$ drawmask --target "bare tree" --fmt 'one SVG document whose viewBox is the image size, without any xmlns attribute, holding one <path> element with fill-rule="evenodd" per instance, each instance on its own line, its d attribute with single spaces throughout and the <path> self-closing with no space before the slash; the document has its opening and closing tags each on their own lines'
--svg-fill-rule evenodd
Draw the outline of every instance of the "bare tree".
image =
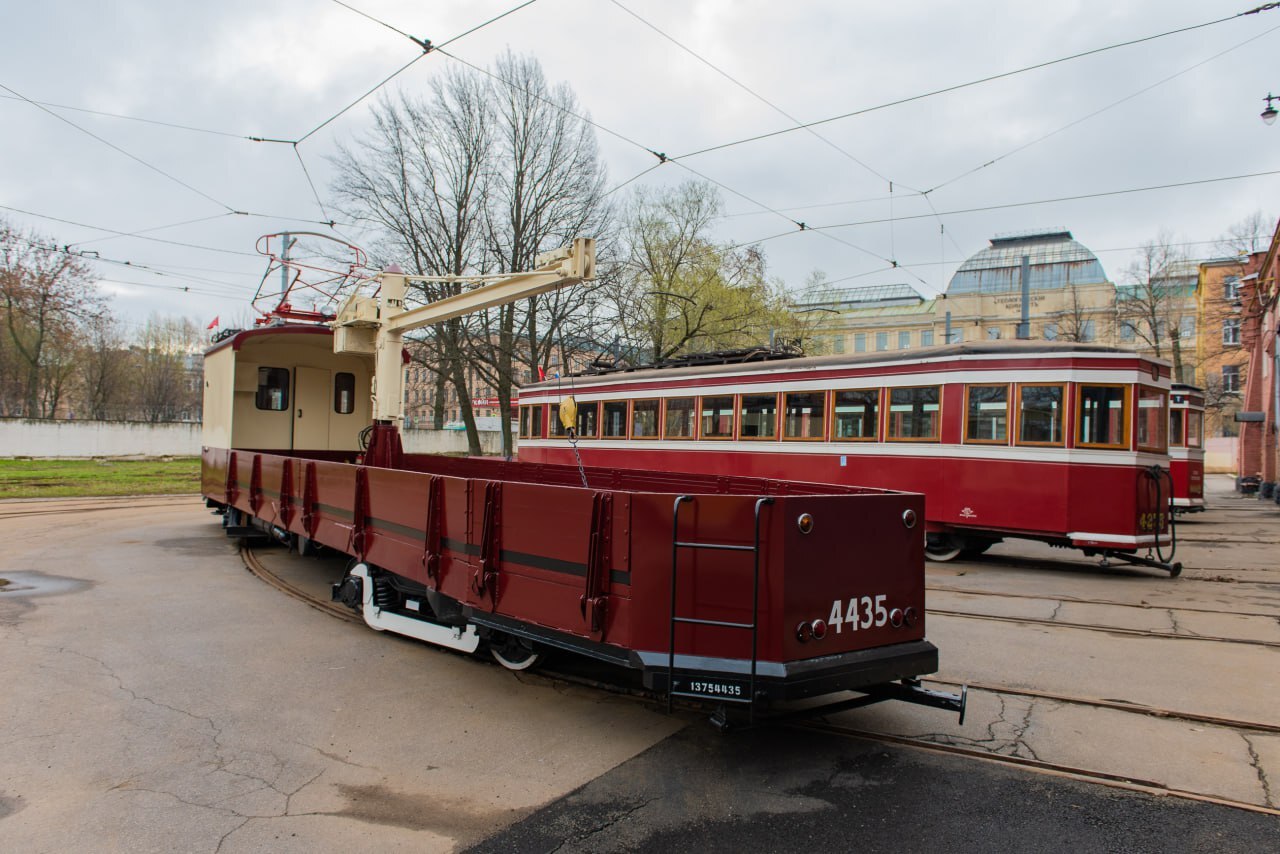
<svg viewBox="0 0 1280 854">
<path fill-rule="evenodd" d="M 1195 316 L 1194 293 L 1199 270 L 1173 242 L 1168 232 L 1161 230 L 1156 239 L 1143 243 L 1138 257 L 1126 271 L 1127 283 L 1117 288 L 1116 314 L 1123 341 L 1128 335 L 1158 358 L 1168 358 L 1173 364 L 1173 374 L 1176 380 L 1183 381 L 1187 373 L 1183 366 L 1188 357 L 1184 350 L 1183 336 Z"/>
<path fill-rule="evenodd" d="M 1228 227 L 1214 244 L 1214 250 L 1219 256 L 1232 257 L 1247 255 L 1265 250 L 1269 244 L 1276 222 L 1275 217 L 1265 214 L 1260 209 L 1255 211 Z"/>
<path fill-rule="evenodd" d="M 187 382 L 186 359 L 198 347 L 199 331 L 189 319 L 166 318 L 153 315 L 144 326 L 134 347 L 132 371 L 136 393 L 136 407 L 143 420 L 154 422 L 177 420 L 181 413 L 191 411 L 193 407 L 192 391 Z"/>
<path fill-rule="evenodd" d="M 3 311 L 10 375 L 19 414 L 29 417 L 54 417 L 62 404 L 74 365 L 78 330 L 87 319 L 105 312 L 105 302 L 94 286 L 89 269 L 78 259 L 51 246 L 36 235 L 20 232 L 0 221 L 0 307 Z"/>
<path fill-rule="evenodd" d="M 77 369 L 80 390 L 78 408 L 84 417 L 96 420 L 104 420 L 120 417 L 126 409 L 127 401 L 130 355 L 118 326 L 114 319 L 108 315 L 100 315 L 89 320 L 84 331 L 85 339 L 79 353 Z"/>
<path fill-rule="evenodd" d="M 710 239 L 709 230 L 720 210 L 720 199 L 713 187 L 704 183 L 688 182 L 672 189 L 636 191 L 625 219 L 622 237 L 626 250 L 619 274 L 609 285 L 609 296 L 615 309 L 617 328 L 630 347 L 655 363 L 678 353 L 760 343 L 767 338 L 776 318 L 769 305 L 771 285 L 765 273 L 765 257 L 757 247 L 719 246 Z"/>
<path fill-rule="evenodd" d="M 432 80 L 430 98 L 385 100 L 373 109 L 374 128 L 352 148 L 341 146 L 334 162 L 337 172 L 334 188 L 341 209 L 351 217 L 375 229 L 380 236 L 379 254 L 407 265 L 411 273 L 424 276 L 463 276 L 483 272 L 485 205 L 491 177 L 492 113 L 487 86 L 475 75 L 450 69 Z M 481 454 L 467 382 L 464 319 L 458 319 L 435 325 L 421 336 L 431 356 L 423 359 L 422 365 L 447 377 L 457 393 L 471 455 Z M 416 285 L 417 299 L 427 302 L 461 292 L 463 280 Z"/>
</svg>

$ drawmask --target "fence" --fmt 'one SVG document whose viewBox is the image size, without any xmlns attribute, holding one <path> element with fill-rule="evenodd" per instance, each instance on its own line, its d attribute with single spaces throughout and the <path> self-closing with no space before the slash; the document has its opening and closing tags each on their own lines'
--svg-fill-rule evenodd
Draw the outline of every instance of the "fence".
<svg viewBox="0 0 1280 854">
<path fill-rule="evenodd" d="M 25 457 L 52 458 L 198 456 L 201 448 L 201 425 L 197 423 L 176 423 L 64 421 L 0 418 L 0 458 Z M 468 451 L 465 431 L 407 430 L 401 435 L 405 449 L 409 453 L 464 454 Z M 483 431 L 479 433 L 483 453 L 494 456 L 502 453 L 500 432 Z"/>
</svg>

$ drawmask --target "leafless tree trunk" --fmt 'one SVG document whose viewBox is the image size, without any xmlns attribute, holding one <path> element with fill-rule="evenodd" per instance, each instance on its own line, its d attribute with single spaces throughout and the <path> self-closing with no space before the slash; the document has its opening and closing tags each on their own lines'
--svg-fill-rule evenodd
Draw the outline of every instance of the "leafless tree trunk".
<svg viewBox="0 0 1280 854">
<path fill-rule="evenodd" d="M 106 420 L 120 416 L 124 408 L 129 354 L 124 344 L 124 339 L 113 319 L 108 316 L 100 316 L 91 319 L 85 331 L 87 339 L 80 352 L 78 370 L 80 382 L 79 409 L 87 419 Z"/>
<path fill-rule="evenodd" d="M 139 340 L 133 349 L 133 372 L 137 394 L 137 410 L 143 419 L 152 423 L 177 420 L 179 414 L 192 408 L 191 392 L 186 381 L 186 358 L 198 347 L 199 333 L 190 320 L 152 316 L 143 328 Z"/>
<path fill-rule="evenodd" d="M 1117 322 L 1138 342 L 1158 358 L 1169 358 L 1173 363 L 1173 374 L 1176 380 L 1182 380 L 1184 375 L 1184 359 L 1182 339 L 1184 318 L 1195 318 L 1194 290 L 1199 271 L 1172 242 L 1169 233 L 1161 231 L 1156 240 L 1144 243 L 1139 256 L 1126 272 L 1128 283 L 1117 288 Z"/>
</svg>

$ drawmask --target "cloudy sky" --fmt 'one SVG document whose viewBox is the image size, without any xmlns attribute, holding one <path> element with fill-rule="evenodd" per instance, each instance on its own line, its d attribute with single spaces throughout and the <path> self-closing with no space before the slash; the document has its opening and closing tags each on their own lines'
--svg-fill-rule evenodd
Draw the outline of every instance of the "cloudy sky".
<svg viewBox="0 0 1280 854">
<path fill-rule="evenodd" d="M 1063 226 L 1098 254 L 1111 278 L 1120 281 L 1137 245 L 1165 230 L 1193 255 L 1211 255 L 1213 238 L 1254 211 L 1279 214 L 1280 174 L 1219 182 L 1214 179 L 1280 170 L 1280 129 L 1258 119 L 1268 91 L 1280 91 L 1280 8 L 926 97 L 917 96 L 1071 55 L 1230 17 L 1257 5 L 1256 0 L 1065 0 L 1053 4 L 946 0 L 893 4 L 847 0 L 538 0 L 448 46 L 461 59 L 484 66 L 507 48 L 537 57 L 552 82 L 567 81 L 603 132 L 598 139 L 613 187 L 658 163 L 646 149 L 680 159 L 644 173 L 629 186 L 670 184 L 701 176 L 725 187 L 720 239 L 743 243 L 761 240 L 773 274 L 798 287 L 815 268 L 850 286 L 906 282 L 927 295 L 942 290 L 957 265 L 997 234 Z M 368 125 L 368 102 L 355 107 L 297 146 L 327 212 L 323 214 L 292 145 L 248 141 L 247 136 L 298 139 L 422 51 L 403 36 L 330 0 L 230 0 L 197 4 L 156 0 L 52 1 L 10 7 L 0 32 L 0 215 L 57 243 L 100 254 L 97 269 L 119 315 L 135 324 L 153 312 L 241 322 L 266 264 L 253 250 L 257 236 L 329 219 L 329 154 Z M 518 5 L 518 0 L 425 3 L 406 0 L 349 0 L 357 9 L 437 45 Z M 432 53 L 397 77 L 386 91 L 421 92 L 453 59 Z M 1208 181 L 1184 187 L 1120 194 L 1115 191 Z M 803 131 L 795 125 L 860 112 Z M 767 138 L 696 154 L 704 149 L 767 134 Z"/>
</svg>

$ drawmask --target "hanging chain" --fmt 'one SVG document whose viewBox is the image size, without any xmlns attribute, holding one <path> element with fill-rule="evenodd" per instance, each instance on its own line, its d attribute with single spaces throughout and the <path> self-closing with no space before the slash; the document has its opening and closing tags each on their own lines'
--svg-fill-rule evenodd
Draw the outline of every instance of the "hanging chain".
<svg viewBox="0 0 1280 854">
<path fill-rule="evenodd" d="M 588 482 L 584 467 L 577 447 L 578 439 L 575 428 L 567 428 L 567 432 L 568 440 L 573 451 L 583 488 L 589 488 Z"/>
</svg>

